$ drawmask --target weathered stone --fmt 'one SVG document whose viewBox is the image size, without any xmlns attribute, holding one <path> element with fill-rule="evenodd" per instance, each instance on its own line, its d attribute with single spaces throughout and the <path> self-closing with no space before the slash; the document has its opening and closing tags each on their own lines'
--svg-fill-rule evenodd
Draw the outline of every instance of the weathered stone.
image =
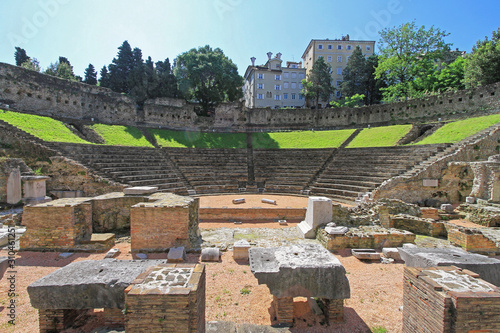
<svg viewBox="0 0 500 333">
<path fill-rule="evenodd" d="M 169 263 L 175 263 L 184 262 L 186 259 L 186 253 L 185 248 L 181 246 L 182 247 L 178 247 L 170 248 L 167 257 Z"/>
<path fill-rule="evenodd" d="M 7 203 L 12 204 L 17 204 L 22 199 L 21 188 L 21 175 L 19 169 L 11 171 L 8 177 L 6 190 L 7 196 Z"/>
<path fill-rule="evenodd" d="M 260 201 L 263 203 L 265 203 L 274 205 L 278 204 L 276 202 L 276 200 L 266 199 L 264 198 Z"/>
<path fill-rule="evenodd" d="M 500 260 L 482 255 L 470 253 L 456 248 L 399 248 L 400 255 L 405 262 L 406 266 L 411 267 L 424 267 L 447 266 L 451 265 L 470 270 L 480 275 L 482 279 L 500 287 Z"/>
<path fill-rule="evenodd" d="M 345 299 L 350 297 L 350 290 L 344 267 L 337 258 L 323 247 L 315 244 L 305 244 L 287 247 L 273 248 L 250 248 L 249 253 L 251 270 L 258 280 L 259 284 L 265 284 L 269 287 L 271 294 L 279 298 L 300 296 L 307 297 L 315 297 L 331 299 Z"/>
<path fill-rule="evenodd" d="M 324 228 L 326 232 L 331 235 L 342 235 L 347 233 L 349 229 L 348 227 L 341 227 L 343 226 L 335 227 L 328 227 L 328 226 Z"/>
<path fill-rule="evenodd" d="M 28 292 L 32 306 L 38 309 L 71 309 L 124 308 L 124 289 L 141 273 L 149 267 L 167 263 L 166 260 L 147 260 L 143 261 L 106 259 L 74 262 L 47 275 L 28 286 Z"/>
<path fill-rule="evenodd" d="M 402 248 L 406 249 L 411 248 L 418 248 L 417 245 L 410 243 L 404 243 L 402 246 Z"/>
<path fill-rule="evenodd" d="M 147 254 L 143 253 L 137 253 L 136 255 L 138 259 L 144 260 L 148 258 Z"/>
<path fill-rule="evenodd" d="M 203 262 L 218 262 L 220 259 L 220 253 L 219 248 L 204 248 L 203 250 L 202 248 L 200 260 Z"/>
<path fill-rule="evenodd" d="M 21 177 L 23 184 L 23 188 L 24 196 L 23 201 L 27 204 L 36 204 L 51 201 L 50 197 L 46 197 L 46 181 L 51 177 L 43 176 L 23 176 Z"/>
<path fill-rule="evenodd" d="M 1 280 L 7 270 L 8 270 L 9 266 L 9 261 L 8 257 L 0 257 L 0 280 Z"/>
<path fill-rule="evenodd" d="M 475 202 L 475 197 L 469 197 L 471 196 L 467 197 L 466 198 L 466 203 L 469 204 L 474 204 Z"/>
<path fill-rule="evenodd" d="M 381 258 L 380 254 L 373 249 L 351 249 L 351 252 L 353 256 L 360 260 L 380 260 Z"/>
<path fill-rule="evenodd" d="M 241 204 L 246 202 L 245 198 L 239 198 L 237 199 L 233 199 L 232 202 L 234 204 Z"/>
<path fill-rule="evenodd" d="M 439 180 L 437 179 L 423 179 L 423 181 L 422 185 L 425 187 L 437 187 L 439 184 Z"/>
<path fill-rule="evenodd" d="M 449 204 L 442 204 L 440 207 L 440 209 L 444 211 L 446 213 L 452 213 L 454 212 L 454 208 L 453 205 Z"/>
<path fill-rule="evenodd" d="M 249 258 L 249 250 L 251 246 L 250 243 L 245 240 L 240 240 L 236 242 L 235 242 L 233 246 L 233 258 L 236 260 L 248 260 Z"/>
<path fill-rule="evenodd" d="M 131 187 L 125 188 L 123 189 L 123 193 L 126 195 L 146 195 L 151 194 L 157 192 L 158 188 L 159 187 L 149 186 L 140 186 L 136 187 Z"/>
<path fill-rule="evenodd" d="M 395 260 L 401 260 L 401 256 L 397 248 L 383 248 L 382 251 L 383 255 L 387 258 L 391 258 Z"/>
<path fill-rule="evenodd" d="M 59 257 L 62 259 L 66 259 L 74 255 L 74 253 L 70 252 L 64 252 L 60 254 L 59 253 Z"/>
<path fill-rule="evenodd" d="M 112 248 L 114 249 L 110 249 L 106 254 L 105 256 L 106 260 L 108 258 L 114 258 L 116 256 L 120 254 L 120 250 L 117 248 Z"/>
<path fill-rule="evenodd" d="M 315 238 L 315 233 L 317 228 L 321 225 L 332 221 L 332 200 L 328 198 L 324 197 L 309 197 L 308 202 L 308 206 L 305 220 L 297 225 L 297 229 L 301 235 L 305 238 Z"/>
</svg>

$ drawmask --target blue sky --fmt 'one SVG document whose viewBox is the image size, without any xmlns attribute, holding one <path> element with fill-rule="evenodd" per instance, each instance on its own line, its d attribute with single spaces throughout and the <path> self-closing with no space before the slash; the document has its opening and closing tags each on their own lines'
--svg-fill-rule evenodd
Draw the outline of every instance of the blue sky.
<svg viewBox="0 0 500 333">
<path fill-rule="evenodd" d="M 291 60 L 299 61 L 310 39 L 335 39 L 347 34 L 353 39 L 379 40 L 378 31 L 384 28 L 396 26 L 415 19 L 417 25 L 434 26 L 451 33 L 446 40 L 456 48 L 470 52 L 476 41 L 486 36 L 491 37 L 491 32 L 499 27 L 500 0 L 482 0 L 473 2 L 469 0 L 301 0 L 142 0 L 0 0 L 0 62 L 14 63 L 14 46 L 25 48 L 29 56 L 37 58 L 44 69 L 61 56 L 67 57 L 73 65 L 77 75 L 81 75 L 90 62 L 98 69 L 109 64 L 124 40 L 143 51 L 144 58 L 151 56 L 155 62 L 169 57 L 171 61 L 180 54 L 192 48 L 208 44 L 213 47 L 220 47 L 237 65 L 241 75 L 250 63 L 249 57 L 256 56 L 258 65 L 266 62 L 266 52 L 282 52 L 284 61 Z"/>
</svg>

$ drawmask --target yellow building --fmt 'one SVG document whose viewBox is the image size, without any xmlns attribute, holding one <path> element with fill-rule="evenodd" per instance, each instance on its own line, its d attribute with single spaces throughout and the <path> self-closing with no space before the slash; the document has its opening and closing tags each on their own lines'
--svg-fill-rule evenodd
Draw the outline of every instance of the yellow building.
<svg viewBox="0 0 500 333">
<path fill-rule="evenodd" d="M 318 58 L 323 57 L 326 63 L 330 65 L 332 69 L 332 77 L 333 83 L 337 89 L 340 85 L 343 79 L 343 72 L 352 53 L 355 50 L 356 46 L 360 46 L 363 54 L 367 57 L 374 54 L 375 45 L 375 41 L 350 40 L 349 34 L 341 39 L 315 39 L 311 40 L 302 56 L 303 65 L 308 75 L 311 70 L 313 65 Z M 337 98 L 341 97 L 339 89 L 335 92 Z"/>
</svg>

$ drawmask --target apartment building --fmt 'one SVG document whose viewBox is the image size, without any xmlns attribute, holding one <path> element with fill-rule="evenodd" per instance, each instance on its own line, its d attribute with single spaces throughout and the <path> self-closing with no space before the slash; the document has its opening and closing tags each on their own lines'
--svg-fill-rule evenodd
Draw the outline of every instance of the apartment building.
<svg viewBox="0 0 500 333">
<path fill-rule="evenodd" d="M 305 107 L 305 99 L 300 92 L 302 88 L 301 80 L 305 78 L 306 73 L 306 69 L 302 67 L 302 62 L 287 62 L 285 67 L 282 66 L 283 60 L 281 59 L 282 53 L 277 53 L 274 57 L 272 52 L 267 53 L 268 59 L 265 65 L 255 65 L 256 58 L 252 56 L 251 60 L 252 64 L 247 69 L 244 76 L 244 90 L 245 106 L 249 108 L 263 108 L 267 107 L 276 108 L 284 108 L 288 107 L 297 108 Z"/>
<path fill-rule="evenodd" d="M 375 41 L 350 40 L 349 35 L 344 36 L 340 39 L 315 39 L 311 40 L 302 56 L 304 67 L 306 70 L 306 76 L 311 70 L 313 65 L 318 58 L 323 57 L 326 63 L 332 67 L 332 80 L 336 88 L 340 87 L 340 85 L 343 79 L 343 72 L 353 51 L 355 50 L 356 46 L 360 46 L 363 54 L 368 57 L 374 54 L 375 46 Z M 335 96 L 337 99 L 341 97 L 340 91 L 336 90 Z"/>
</svg>

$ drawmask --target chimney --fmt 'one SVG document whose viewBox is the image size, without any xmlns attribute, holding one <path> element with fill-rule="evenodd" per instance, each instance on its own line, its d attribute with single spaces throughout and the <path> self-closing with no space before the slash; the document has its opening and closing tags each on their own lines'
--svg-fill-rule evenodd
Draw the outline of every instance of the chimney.
<svg viewBox="0 0 500 333">
<path fill-rule="evenodd" d="M 268 59 L 271 60 L 273 52 L 272 54 L 272 52 L 268 52 L 267 55 L 268 55 Z"/>
<path fill-rule="evenodd" d="M 253 66 L 255 66 L 255 62 L 256 58 L 254 57 L 249 58 L 251 59 L 252 65 Z"/>
<path fill-rule="evenodd" d="M 280 52 L 276 54 L 277 59 L 281 60 L 281 55 L 282 55 Z"/>
</svg>

